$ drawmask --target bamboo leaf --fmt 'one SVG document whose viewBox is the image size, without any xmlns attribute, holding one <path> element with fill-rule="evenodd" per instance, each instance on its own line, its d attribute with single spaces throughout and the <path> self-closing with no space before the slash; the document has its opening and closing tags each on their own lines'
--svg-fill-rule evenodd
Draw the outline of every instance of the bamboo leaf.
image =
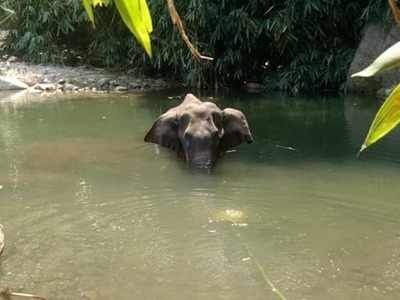
<svg viewBox="0 0 400 300">
<path fill-rule="evenodd" d="M 370 77 L 375 75 L 381 72 L 392 69 L 400 65 L 400 42 L 398 42 L 392 46 L 385 51 L 379 56 L 375 60 L 372 64 L 360 72 L 354 74 L 350 77 Z"/>
<path fill-rule="evenodd" d="M 146 0 L 141 0 L 140 3 L 140 7 L 142 14 L 142 18 L 146 27 L 147 30 L 150 34 L 153 30 L 153 28 L 151 16 L 150 14 Z"/>
<path fill-rule="evenodd" d="M 94 7 L 98 6 L 96 5 L 102 6 L 106 6 L 112 1 L 110 0 L 91 0 L 93 8 Z"/>
<path fill-rule="evenodd" d="M 93 14 L 92 1 L 90 0 L 83 0 L 83 5 L 89 18 L 93 25 L 93 27 L 95 27 L 94 12 Z"/>
<path fill-rule="evenodd" d="M 146 0 L 114 0 L 115 3 L 121 17 L 125 24 L 134 35 L 138 41 L 143 47 L 147 53 L 151 57 L 152 55 L 150 38 L 149 34 L 153 31 L 151 16 L 147 4 Z M 93 7 L 100 6 L 107 6 L 112 0 L 83 0 L 83 5 L 88 15 L 91 22 L 95 26 Z"/>
<path fill-rule="evenodd" d="M 370 128 L 367 136 L 359 152 L 361 152 L 374 143 L 383 137 L 393 129 L 400 123 L 400 83 L 392 92 L 381 107 L 376 115 L 372 124 Z"/>
<path fill-rule="evenodd" d="M 151 20 L 147 5 L 141 5 L 142 0 L 114 0 L 114 1 L 124 23 L 134 35 L 138 41 L 143 47 L 147 53 L 151 58 L 152 54 L 151 47 L 149 32 L 150 34 L 152 27 L 148 24 L 149 20 L 145 21 L 146 17 L 150 18 L 150 25 L 151 25 Z"/>
</svg>

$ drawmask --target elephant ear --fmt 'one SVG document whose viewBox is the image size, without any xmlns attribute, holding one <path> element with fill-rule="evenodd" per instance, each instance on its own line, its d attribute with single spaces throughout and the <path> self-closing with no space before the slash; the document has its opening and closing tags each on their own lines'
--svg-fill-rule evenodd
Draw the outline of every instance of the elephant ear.
<svg viewBox="0 0 400 300">
<path fill-rule="evenodd" d="M 220 145 L 223 151 L 227 150 L 231 148 L 239 145 L 244 142 L 251 143 L 253 142 L 253 138 L 246 118 L 242 112 L 238 110 L 230 108 L 223 109 L 223 123 L 224 133 L 222 137 Z"/>
<path fill-rule="evenodd" d="M 178 124 L 176 111 L 173 109 L 168 111 L 159 117 L 155 122 L 152 127 L 146 135 L 144 139 L 145 142 L 154 143 L 159 145 L 170 149 L 178 152 L 180 148 L 180 144 L 178 136 Z"/>
</svg>

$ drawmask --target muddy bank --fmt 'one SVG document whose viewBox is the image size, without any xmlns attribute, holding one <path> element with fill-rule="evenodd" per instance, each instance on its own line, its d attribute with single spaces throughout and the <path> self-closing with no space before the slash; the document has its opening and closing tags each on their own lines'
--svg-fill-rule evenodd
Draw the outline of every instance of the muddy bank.
<svg viewBox="0 0 400 300">
<path fill-rule="evenodd" d="M 85 66 L 72 67 L 56 65 L 36 65 L 30 64 L 20 61 L 15 57 L 4 56 L 0 60 L 0 76 L 4 76 L 8 78 L 16 79 L 29 86 L 29 91 L 34 93 L 47 92 L 109 92 L 113 91 L 118 92 L 149 91 L 153 91 L 165 89 L 178 86 L 176 84 L 162 79 L 154 79 L 138 77 L 133 74 L 111 72 L 105 69 Z"/>
</svg>

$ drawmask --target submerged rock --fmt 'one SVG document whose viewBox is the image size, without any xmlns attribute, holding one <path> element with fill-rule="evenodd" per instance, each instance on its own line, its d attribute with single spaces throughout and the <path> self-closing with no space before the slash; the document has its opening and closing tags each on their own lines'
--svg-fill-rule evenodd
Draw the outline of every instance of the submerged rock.
<svg viewBox="0 0 400 300">
<path fill-rule="evenodd" d="M 244 224 L 248 224 L 244 223 L 247 219 L 247 215 L 242 211 L 233 209 L 225 209 L 227 210 L 218 211 L 214 212 L 211 216 L 213 221 L 218 222 L 226 222 L 231 223 L 234 225 L 240 225 Z"/>
</svg>

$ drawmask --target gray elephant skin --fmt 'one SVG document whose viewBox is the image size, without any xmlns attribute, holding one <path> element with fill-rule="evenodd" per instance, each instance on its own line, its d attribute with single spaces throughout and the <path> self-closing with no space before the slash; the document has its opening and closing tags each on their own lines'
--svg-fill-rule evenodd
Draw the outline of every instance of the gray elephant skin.
<svg viewBox="0 0 400 300">
<path fill-rule="evenodd" d="M 222 110 L 215 104 L 211 102 L 203 102 L 191 94 L 187 94 L 181 104 L 168 110 L 158 118 L 144 138 L 144 142 L 154 143 L 172 150 L 176 152 L 181 157 L 188 162 L 190 166 L 198 168 L 208 168 L 212 167 L 220 156 L 227 150 L 237 146 L 244 142 L 251 143 L 254 141 L 246 118 L 241 111 L 231 108 L 227 108 Z"/>
</svg>

